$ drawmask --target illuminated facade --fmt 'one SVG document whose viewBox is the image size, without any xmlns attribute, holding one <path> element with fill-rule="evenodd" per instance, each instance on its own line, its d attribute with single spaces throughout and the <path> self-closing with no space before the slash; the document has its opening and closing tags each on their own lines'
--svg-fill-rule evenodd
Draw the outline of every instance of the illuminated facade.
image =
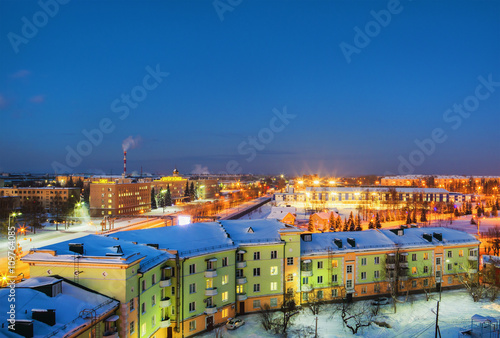
<svg viewBox="0 0 500 338">
<path fill-rule="evenodd" d="M 90 216 L 93 217 L 113 215 L 114 216 L 140 214 L 151 210 L 151 183 L 126 183 L 119 179 L 112 181 L 105 179 L 90 183 Z"/>
<path fill-rule="evenodd" d="M 119 232 L 106 237 L 93 235 L 33 250 L 21 260 L 30 264 L 30 276 L 35 277 L 59 275 L 120 301 L 118 329 L 120 337 L 189 337 L 224 323 L 230 317 L 258 311 L 267 304 L 273 309 L 278 309 L 286 295 L 293 296 L 298 304 L 306 304 L 316 300 L 338 300 L 342 297 L 360 299 L 403 292 L 438 292 L 443 289 L 461 287 L 457 275 L 477 273 L 479 241 L 473 236 L 460 231 L 444 228 L 417 228 L 352 232 L 309 233 L 274 220 L 235 220 Z"/>
<path fill-rule="evenodd" d="M 24 187 L 22 188 L 0 188 L 0 196 L 19 196 L 19 205 L 22 209 L 28 203 L 33 200 L 37 200 L 47 212 L 53 211 L 57 203 L 65 203 L 69 201 L 79 202 L 80 198 L 80 188 L 46 187 Z"/>
</svg>

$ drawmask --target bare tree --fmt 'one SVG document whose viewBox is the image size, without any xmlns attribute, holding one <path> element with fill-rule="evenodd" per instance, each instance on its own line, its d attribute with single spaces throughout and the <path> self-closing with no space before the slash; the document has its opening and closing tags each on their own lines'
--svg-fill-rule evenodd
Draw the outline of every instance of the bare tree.
<svg viewBox="0 0 500 338">
<path fill-rule="evenodd" d="M 343 298 L 343 300 L 337 307 L 342 319 L 345 326 L 351 330 L 352 334 L 357 334 L 360 328 L 367 327 L 371 325 L 376 314 L 376 310 L 374 310 L 369 303 L 365 302 L 357 302 L 353 303 L 347 302 L 346 298 Z"/>
<path fill-rule="evenodd" d="M 260 310 L 259 313 L 261 323 L 266 331 L 268 331 L 272 329 L 274 324 L 273 317 L 274 319 L 272 308 L 271 310 L 270 304 L 266 303 Z"/>
<path fill-rule="evenodd" d="M 280 334 L 286 335 L 287 331 L 291 324 L 293 317 L 300 312 L 296 305 L 295 300 L 295 294 L 292 292 L 287 292 L 284 297 L 284 299 L 278 311 L 281 312 L 282 315 L 277 318 L 277 319 L 273 321 L 273 328 L 275 333 Z"/>
</svg>

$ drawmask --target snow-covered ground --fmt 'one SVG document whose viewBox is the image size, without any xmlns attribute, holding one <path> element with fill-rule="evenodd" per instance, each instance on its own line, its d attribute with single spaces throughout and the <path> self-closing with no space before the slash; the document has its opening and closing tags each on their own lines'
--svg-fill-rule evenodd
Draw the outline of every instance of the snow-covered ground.
<svg viewBox="0 0 500 338">
<path fill-rule="evenodd" d="M 397 307 L 398 312 L 394 313 L 392 304 L 381 306 L 379 313 L 375 320 L 379 322 L 387 322 L 392 328 L 380 327 L 374 324 L 368 327 L 359 330 L 356 336 L 371 337 L 434 337 L 437 302 L 440 294 L 434 294 L 429 301 L 425 301 L 425 295 L 413 295 L 413 302 L 400 303 Z M 471 316 L 478 314 L 485 316 L 500 317 L 500 301 L 490 302 L 486 300 L 475 303 L 465 290 L 443 291 L 439 309 L 439 326 L 442 337 L 457 337 L 461 330 L 470 328 Z M 335 305 L 329 304 L 324 307 L 318 316 L 318 337 L 349 337 L 353 336 L 350 330 L 344 326 L 339 313 L 332 315 Z M 258 314 L 241 316 L 247 323 L 234 331 L 223 330 L 223 337 L 278 337 L 280 336 L 265 331 L 262 327 Z M 290 331 L 289 337 L 314 337 L 315 317 L 308 308 L 304 308 L 294 319 Z M 214 337 L 214 332 L 202 334 L 201 337 Z M 364 303 L 369 301 L 357 302 Z"/>
</svg>

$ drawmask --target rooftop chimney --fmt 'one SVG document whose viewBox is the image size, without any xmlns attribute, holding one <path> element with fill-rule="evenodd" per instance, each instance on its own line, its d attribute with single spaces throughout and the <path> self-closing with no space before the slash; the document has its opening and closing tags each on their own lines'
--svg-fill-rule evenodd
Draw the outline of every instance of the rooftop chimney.
<svg viewBox="0 0 500 338">
<path fill-rule="evenodd" d="M 123 176 L 122 174 L 123 178 L 125 178 L 126 174 L 126 156 L 127 152 L 125 150 L 124 153 L 124 167 Z"/>
</svg>

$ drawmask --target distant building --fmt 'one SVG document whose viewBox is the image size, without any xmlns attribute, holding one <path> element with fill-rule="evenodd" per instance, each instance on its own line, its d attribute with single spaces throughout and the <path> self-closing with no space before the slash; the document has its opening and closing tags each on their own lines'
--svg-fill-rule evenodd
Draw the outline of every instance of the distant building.
<svg viewBox="0 0 500 338">
<path fill-rule="evenodd" d="M 288 224 L 294 225 L 296 220 L 296 208 L 294 207 L 287 206 L 283 207 L 273 207 L 271 208 L 271 212 L 267 217 L 267 219 L 274 219 L 278 220 L 283 223 Z"/>
<path fill-rule="evenodd" d="M 315 229 L 319 231 L 329 231 L 330 226 L 329 223 L 330 218 L 332 215 L 335 219 L 339 215 L 333 211 L 328 211 L 330 212 L 322 212 L 314 213 L 311 217 L 312 223 Z"/>
<path fill-rule="evenodd" d="M 408 201 L 414 200 L 432 202 L 449 202 L 449 193 L 446 189 L 433 188 L 395 187 L 394 188 L 371 186 L 369 187 L 306 187 L 305 191 L 290 193 L 274 193 L 274 199 L 278 202 L 303 202 L 307 206 L 322 209 L 339 206 L 354 205 L 367 205 L 372 207 L 376 207 L 390 201 L 399 204 L 403 204 Z"/>
<path fill-rule="evenodd" d="M 4 324 L 0 330 L 0 336 L 8 338 L 29 337 L 90 337 L 94 336 L 103 337 L 117 337 L 116 321 L 118 317 L 115 313 L 119 307 L 119 302 L 109 297 L 87 290 L 76 284 L 64 279 L 50 276 L 46 277 L 33 277 L 15 285 L 15 304 L 15 320 L 11 320 L 16 324 L 10 327 L 10 314 L 6 311 L 1 311 L 0 319 Z M 10 288 L 2 288 L 0 292 L 0 297 L 7 302 Z"/>
<path fill-rule="evenodd" d="M 91 217 L 106 216 L 111 215 L 116 216 L 140 214 L 151 210 L 151 183 L 134 183 L 129 179 L 124 179 L 118 178 L 114 180 L 109 180 L 105 178 L 90 184 L 90 196 L 89 200 Z"/>
<path fill-rule="evenodd" d="M 172 202 L 182 200 L 186 197 L 184 196 L 187 179 L 180 176 L 174 174 L 173 176 L 168 176 L 162 177 L 157 180 L 153 180 L 150 187 L 154 188 L 155 195 L 158 195 L 162 190 L 166 192 L 167 188 L 168 186 L 171 194 Z"/>
<path fill-rule="evenodd" d="M 20 207 L 23 208 L 28 203 L 33 200 L 38 200 L 46 211 L 49 212 L 53 211 L 57 203 L 65 203 L 69 201 L 78 202 L 80 199 L 80 188 L 48 187 L 21 187 L 15 188 L 0 188 L 0 196 L 19 196 L 20 200 Z"/>
</svg>

